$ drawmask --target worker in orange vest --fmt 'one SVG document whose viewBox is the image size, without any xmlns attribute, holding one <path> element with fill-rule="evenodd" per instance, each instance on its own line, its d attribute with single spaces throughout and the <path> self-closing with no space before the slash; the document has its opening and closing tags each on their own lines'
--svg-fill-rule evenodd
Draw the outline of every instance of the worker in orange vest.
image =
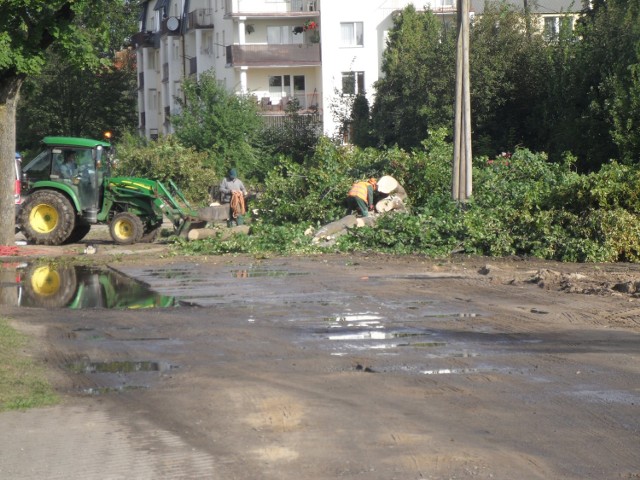
<svg viewBox="0 0 640 480">
<path fill-rule="evenodd" d="M 347 195 L 347 205 L 349 212 L 351 212 L 358 209 L 363 217 L 367 217 L 369 211 L 373 211 L 374 207 L 374 193 L 377 188 L 377 182 L 375 178 L 371 178 L 366 181 L 360 181 L 353 184 Z"/>
</svg>

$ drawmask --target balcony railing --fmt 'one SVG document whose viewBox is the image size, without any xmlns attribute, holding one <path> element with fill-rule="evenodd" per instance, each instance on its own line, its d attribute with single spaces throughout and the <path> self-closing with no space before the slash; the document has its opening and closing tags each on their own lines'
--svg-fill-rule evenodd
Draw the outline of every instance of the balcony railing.
<svg viewBox="0 0 640 480">
<path fill-rule="evenodd" d="M 198 28 L 214 28 L 213 17 L 213 9 L 197 9 L 188 13 L 187 21 L 188 21 L 187 25 L 189 29 Z"/>
<path fill-rule="evenodd" d="M 320 44 L 293 44 L 291 45 L 233 45 L 227 46 L 227 64 L 231 66 L 259 66 L 263 67 L 272 66 L 317 66 L 321 65 Z"/>
<path fill-rule="evenodd" d="M 279 15 L 278 14 L 286 15 L 288 14 L 293 15 L 302 13 L 306 14 L 319 12 L 320 0 L 304 0 L 274 1 L 266 2 L 263 0 L 225 0 L 225 14 L 232 15 L 244 14 L 248 15 L 255 14 Z"/>
<path fill-rule="evenodd" d="M 270 114 L 281 115 L 285 113 L 294 97 L 298 102 L 298 112 L 308 114 L 316 114 L 322 111 L 322 100 L 320 95 L 317 92 L 304 94 L 302 93 L 297 93 L 292 97 L 284 96 L 279 96 L 279 98 L 274 98 L 267 96 L 263 97 L 258 100 L 258 108 L 261 113 L 269 115 Z"/>
<path fill-rule="evenodd" d="M 160 34 L 159 32 L 138 32 L 131 37 L 132 43 L 138 48 L 144 47 L 159 48 Z"/>
</svg>

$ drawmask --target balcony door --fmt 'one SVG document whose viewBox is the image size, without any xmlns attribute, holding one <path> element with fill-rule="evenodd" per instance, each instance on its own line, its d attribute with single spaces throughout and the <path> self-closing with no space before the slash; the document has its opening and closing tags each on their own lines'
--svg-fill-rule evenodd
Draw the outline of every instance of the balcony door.
<svg viewBox="0 0 640 480">
<path fill-rule="evenodd" d="M 280 102 L 284 99 L 289 99 L 296 98 L 298 101 L 301 109 L 307 109 L 305 77 L 304 75 L 276 75 L 269 77 L 269 95 L 273 104 Z"/>
</svg>

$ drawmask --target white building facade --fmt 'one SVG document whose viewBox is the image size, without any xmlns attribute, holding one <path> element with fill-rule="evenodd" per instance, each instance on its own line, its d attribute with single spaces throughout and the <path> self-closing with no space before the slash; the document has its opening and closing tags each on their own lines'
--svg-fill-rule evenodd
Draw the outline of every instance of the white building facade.
<svg viewBox="0 0 640 480">
<path fill-rule="evenodd" d="M 288 103 L 296 99 L 300 114 L 317 115 L 327 135 L 334 136 L 341 125 L 336 119 L 334 106 L 340 103 L 337 97 L 364 92 L 372 105 L 375 92 L 373 86 L 381 74 L 382 55 L 395 13 L 414 2 L 406 0 L 241 0 L 142 0 L 139 32 L 133 38 L 137 53 L 139 129 L 141 134 L 149 138 L 172 133 L 171 114 L 178 112 L 183 80 L 187 77 L 197 78 L 205 72 L 214 71 L 219 83 L 232 92 L 253 95 L 263 116 L 283 116 Z M 415 6 L 422 9 L 425 5 L 435 12 L 455 18 L 455 0 L 431 0 Z M 474 0 L 471 12 L 481 13 L 485 0 Z M 565 3 L 570 0 L 550 0 Z"/>
<path fill-rule="evenodd" d="M 297 99 L 300 114 L 318 115 L 325 133 L 333 136 L 338 130 L 331 107 L 338 95 L 364 92 L 373 103 L 373 85 L 380 75 L 381 58 L 394 13 L 412 2 L 405 0 L 386 0 L 375 2 L 368 0 L 147 0 L 141 4 L 140 32 L 133 37 L 137 52 L 139 128 L 142 135 L 150 138 L 172 132 L 171 115 L 180 109 L 176 100 L 182 95 L 181 85 L 185 77 L 194 76 L 213 70 L 220 84 L 230 91 L 253 95 L 264 116 L 284 116 L 288 102 Z"/>
</svg>

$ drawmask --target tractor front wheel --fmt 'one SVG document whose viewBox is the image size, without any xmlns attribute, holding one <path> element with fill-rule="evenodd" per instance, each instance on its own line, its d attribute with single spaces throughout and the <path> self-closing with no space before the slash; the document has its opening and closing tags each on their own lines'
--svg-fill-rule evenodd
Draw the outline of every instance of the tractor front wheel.
<svg viewBox="0 0 640 480">
<path fill-rule="evenodd" d="M 120 212 L 114 216 L 110 223 L 109 227 L 111 236 L 114 241 L 119 244 L 128 245 L 139 242 L 144 233 L 144 227 L 140 218 L 132 213 L 126 212 Z"/>
<path fill-rule="evenodd" d="M 40 190 L 29 195 L 20 210 L 19 219 L 20 228 L 28 242 L 43 245 L 60 245 L 66 241 L 74 229 L 76 221 L 76 213 L 71 203 L 62 193 L 51 190 Z"/>
</svg>

